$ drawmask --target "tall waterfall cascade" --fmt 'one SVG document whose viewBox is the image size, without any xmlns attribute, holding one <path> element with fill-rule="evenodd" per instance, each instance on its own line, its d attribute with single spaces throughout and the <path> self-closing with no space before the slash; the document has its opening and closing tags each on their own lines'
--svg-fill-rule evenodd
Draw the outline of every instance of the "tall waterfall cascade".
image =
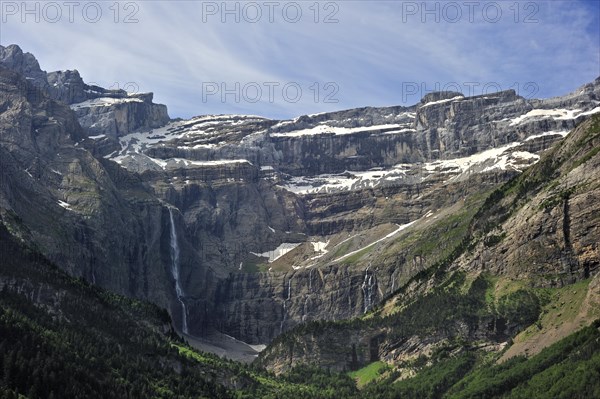
<svg viewBox="0 0 600 399">
<path fill-rule="evenodd" d="M 284 327 L 284 325 L 287 319 L 287 301 L 291 300 L 291 282 L 292 278 L 290 278 L 287 283 L 287 294 L 283 301 L 282 308 L 283 306 L 283 312 L 282 310 L 283 316 L 282 320 L 280 323 L 280 334 L 283 333 Z M 285 287 L 284 290 L 285 292 Z"/>
<path fill-rule="evenodd" d="M 367 313 L 371 309 L 373 302 L 373 298 L 374 288 L 376 284 L 373 274 L 369 272 L 370 264 L 365 271 L 365 274 L 362 286 L 361 287 L 363 294 L 364 301 L 363 313 Z"/>
<path fill-rule="evenodd" d="M 180 279 L 180 250 L 173 215 L 173 210 L 169 207 L 170 223 L 170 235 L 171 257 L 171 271 L 175 284 L 177 298 L 181 305 L 182 311 L 182 332 L 188 335 L 187 312 L 186 305 L 183 299 L 185 295 L 184 294 Z"/>
</svg>

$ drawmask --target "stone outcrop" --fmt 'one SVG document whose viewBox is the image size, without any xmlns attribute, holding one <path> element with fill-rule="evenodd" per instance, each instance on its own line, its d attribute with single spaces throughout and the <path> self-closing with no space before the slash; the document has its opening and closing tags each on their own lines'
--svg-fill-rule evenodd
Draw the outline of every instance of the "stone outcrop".
<svg viewBox="0 0 600 399">
<path fill-rule="evenodd" d="M 152 103 L 153 93 L 139 93 L 137 94 L 130 94 L 125 97 L 100 97 L 70 106 L 75 112 L 80 123 L 90 136 L 104 135 L 114 139 L 136 131 L 152 129 L 164 126 L 169 120 L 166 106 Z"/>
</svg>

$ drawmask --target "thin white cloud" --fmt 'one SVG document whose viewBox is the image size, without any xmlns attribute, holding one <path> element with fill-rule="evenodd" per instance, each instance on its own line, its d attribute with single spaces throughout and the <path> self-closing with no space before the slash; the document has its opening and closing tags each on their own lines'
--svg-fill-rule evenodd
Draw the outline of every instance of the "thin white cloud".
<svg viewBox="0 0 600 399">
<path fill-rule="evenodd" d="M 469 22 L 466 15 L 457 23 L 427 21 L 421 22 L 422 15 L 404 15 L 408 2 L 368 1 L 337 2 L 339 24 L 313 23 L 312 3 L 300 3 L 305 14 L 299 23 L 288 23 L 277 12 L 273 24 L 264 16 L 258 23 L 234 22 L 221 23 L 217 15 L 202 22 L 202 2 L 181 2 L 153 1 L 138 3 L 137 24 L 113 23 L 110 9 L 111 2 L 101 3 L 105 13 L 99 23 L 91 24 L 79 19 L 74 23 L 23 23 L 13 17 L 1 25 L 1 44 L 17 43 L 25 50 L 35 54 L 43 68 L 49 70 L 78 68 L 85 80 L 107 85 L 135 82 L 144 91 L 155 91 L 155 100 L 168 104 L 171 116 L 190 116 L 195 114 L 243 112 L 278 117 L 360 106 L 418 102 L 420 93 L 407 98 L 402 91 L 403 85 L 412 81 L 427 91 L 452 82 L 498 83 L 502 89 L 520 87 L 530 81 L 539 82 L 541 96 L 559 95 L 600 75 L 598 55 L 600 51 L 599 39 L 590 28 L 598 25 L 598 18 L 583 2 L 537 2 L 536 24 L 523 24 L 527 3 L 519 3 L 519 22 L 515 23 L 508 3 L 503 3 L 503 19 L 492 24 L 477 13 L 474 23 Z M 223 103 L 217 94 L 203 102 L 202 87 L 205 82 L 225 83 L 230 89 L 235 84 L 279 82 L 280 86 L 295 81 L 303 88 L 303 97 L 296 103 L 286 102 L 280 90 L 276 90 L 275 101 L 270 103 L 266 87 L 260 102 L 234 101 L 230 94 Z M 339 86 L 338 103 L 324 103 L 326 82 L 334 82 Z M 313 83 L 318 83 L 320 91 L 316 102 Z M 320 20 L 327 14 L 321 8 Z"/>
</svg>

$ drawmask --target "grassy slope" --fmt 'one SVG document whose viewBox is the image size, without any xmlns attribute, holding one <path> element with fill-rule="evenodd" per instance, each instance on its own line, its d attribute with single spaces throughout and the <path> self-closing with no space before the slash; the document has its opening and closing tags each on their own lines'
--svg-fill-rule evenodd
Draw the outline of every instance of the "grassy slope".
<svg viewBox="0 0 600 399">
<path fill-rule="evenodd" d="M 492 365 L 481 352 L 463 352 L 454 356 L 438 358 L 434 363 L 420 368 L 415 377 L 398 381 L 396 373 L 376 384 L 367 385 L 362 392 L 363 397 L 368 398 L 389 399 L 393 398 L 422 399 L 447 398 L 451 399 L 494 398 L 600 398 L 600 320 L 592 326 L 587 327 L 551 346 L 531 358 L 518 357 L 501 365 Z"/>
<path fill-rule="evenodd" d="M 359 388 L 362 387 L 376 379 L 381 375 L 382 371 L 386 369 L 387 367 L 386 363 L 379 361 L 370 364 L 366 366 L 361 369 L 354 371 L 348 373 L 349 376 L 355 380 Z"/>
</svg>

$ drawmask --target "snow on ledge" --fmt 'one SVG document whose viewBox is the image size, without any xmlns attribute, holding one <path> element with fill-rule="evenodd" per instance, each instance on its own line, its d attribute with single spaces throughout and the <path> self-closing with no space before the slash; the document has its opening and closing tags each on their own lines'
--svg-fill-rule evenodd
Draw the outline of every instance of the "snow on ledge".
<svg viewBox="0 0 600 399">
<path fill-rule="evenodd" d="M 283 243 L 273 250 L 268 251 L 263 253 L 259 253 L 251 252 L 250 253 L 256 256 L 261 257 L 268 258 L 268 263 L 272 263 L 281 257 L 294 249 L 302 243 Z"/>
<path fill-rule="evenodd" d="M 365 246 L 342 256 L 332 261 L 337 262 L 341 260 L 345 259 L 360 252 L 377 244 L 381 242 L 394 236 L 400 232 L 411 226 L 415 223 L 421 219 L 418 219 L 403 225 L 397 225 L 398 227 L 397 229 L 383 237 Z M 429 212 L 426 216 L 429 217 Z"/>
<path fill-rule="evenodd" d="M 60 206 L 67 210 L 72 211 L 71 205 L 72 207 L 72 205 L 64 201 L 60 200 L 57 201 L 57 202 L 59 206 Z"/>
<path fill-rule="evenodd" d="M 101 97 L 70 105 L 71 110 L 77 110 L 82 108 L 99 107 L 109 106 L 115 104 L 127 103 L 134 102 L 143 102 L 143 100 L 139 98 L 134 97 L 118 98 L 105 97 Z"/>
<path fill-rule="evenodd" d="M 429 102 L 421 106 L 421 108 L 427 107 L 431 105 L 439 104 L 461 100 L 465 98 L 464 96 L 455 96 L 455 97 L 448 99 L 441 100 Z"/>
<path fill-rule="evenodd" d="M 385 125 L 376 125 L 365 127 L 348 128 L 342 127 L 334 127 L 326 125 L 319 125 L 311 128 L 305 129 L 282 133 L 271 133 L 270 137 L 293 137 L 310 136 L 324 134 L 344 135 L 369 131 L 389 129 L 399 129 L 405 126 L 398 124 L 387 124 Z"/>
<path fill-rule="evenodd" d="M 581 109 L 567 110 L 569 109 L 534 109 L 530 111 L 525 114 L 515 118 L 511 120 L 509 126 L 515 126 L 520 124 L 527 119 L 534 117 L 538 117 L 547 118 L 552 117 L 556 120 L 566 120 L 575 119 L 581 116 L 591 115 L 592 114 L 600 111 L 600 107 L 595 107 L 597 108 L 587 111 L 581 113 Z"/>
</svg>

